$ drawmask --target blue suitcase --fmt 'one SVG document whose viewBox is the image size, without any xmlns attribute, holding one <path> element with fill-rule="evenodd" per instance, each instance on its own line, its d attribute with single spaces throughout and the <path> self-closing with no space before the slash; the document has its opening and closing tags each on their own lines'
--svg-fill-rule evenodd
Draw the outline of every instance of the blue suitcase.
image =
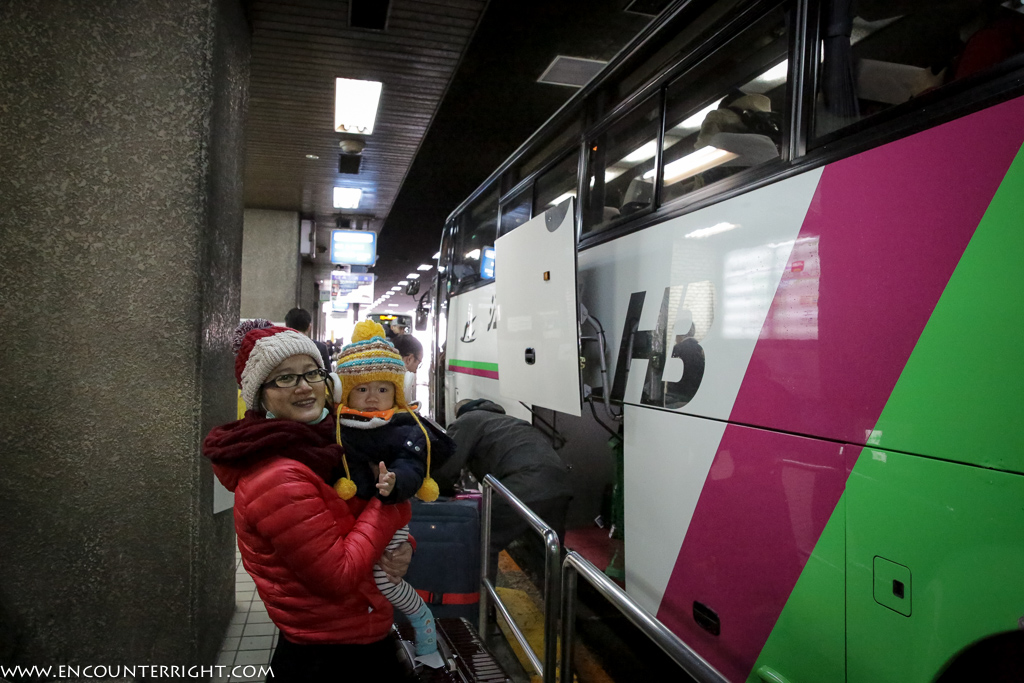
<svg viewBox="0 0 1024 683">
<path fill-rule="evenodd" d="M 428 605 L 436 618 L 466 618 L 473 626 L 477 626 L 480 583 L 480 533 L 478 500 L 439 499 L 431 504 L 413 498 L 410 530 L 416 541 L 416 551 L 405 580 L 413 586 Z"/>
</svg>

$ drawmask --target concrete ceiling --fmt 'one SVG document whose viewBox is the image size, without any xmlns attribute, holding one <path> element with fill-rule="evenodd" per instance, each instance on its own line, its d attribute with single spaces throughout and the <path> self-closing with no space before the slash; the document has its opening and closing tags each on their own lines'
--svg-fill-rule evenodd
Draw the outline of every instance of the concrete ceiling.
<svg viewBox="0 0 1024 683">
<path fill-rule="evenodd" d="M 325 246 L 339 214 L 365 220 L 379 233 L 376 292 L 382 294 L 422 263 L 433 263 L 446 216 L 575 92 L 576 88 L 536 82 L 557 54 L 608 61 L 651 21 L 651 15 L 625 10 L 631 0 L 390 0 L 383 31 L 350 26 L 350 11 L 368 7 L 343 0 L 253 0 L 246 5 L 253 31 L 250 94 L 246 132 L 245 207 L 296 211 L 317 221 L 319 243 Z M 335 77 L 382 81 L 383 91 L 373 134 L 367 137 L 334 133 Z M 338 173 L 340 140 L 359 138 L 366 142 L 358 174 Z M 334 186 L 358 187 L 364 191 L 357 211 L 333 208 Z M 398 313 L 414 309 L 415 301 L 401 293 L 388 300 Z M 314 260 L 315 278 L 329 277 L 329 254 L 321 253 Z M 644 10 L 651 13 L 668 4 L 667 0 L 643 0 Z M 377 8 L 384 0 L 364 0 Z"/>
</svg>

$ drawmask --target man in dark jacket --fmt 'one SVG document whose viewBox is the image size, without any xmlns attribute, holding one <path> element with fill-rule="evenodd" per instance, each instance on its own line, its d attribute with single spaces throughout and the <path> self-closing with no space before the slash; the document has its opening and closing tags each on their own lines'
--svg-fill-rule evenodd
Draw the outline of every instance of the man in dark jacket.
<svg viewBox="0 0 1024 683">
<path fill-rule="evenodd" d="M 450 493 L 465 466 L 479 482 L 489 473 L 495 477 L 556 531 L 560 540 L 564 543 L 566 513 L 572 494 L 567 469 L 545 435 L 526 421 L 507 415 L 501 406 L 485 399 L 463 400 L 457 405 L 456 419 L 448 428 L 448 434 L 456 443 L 456 452 L 434 475 L 442 493 Z M 493 498 L 490 566 L 492 577 L 497 565 L 497 553 L 520 535 L 532 546 L 535 538 L 540 548 L 539 535 L 496 494 Z"/>
<path fill-rule="evenodd" d="M 291 328 L 308 336 L 311 336 L 310 329 L 312 318 L 311 314 L 303 308 L 293 308 L 286 314 L 285 321 L 285 326 Z M 320 352 L 324 367 L 329 373 L 331 370 L 331 358 L 326 344 L 317 340 L 313 340 L 314 344 Z"/>
</svg>

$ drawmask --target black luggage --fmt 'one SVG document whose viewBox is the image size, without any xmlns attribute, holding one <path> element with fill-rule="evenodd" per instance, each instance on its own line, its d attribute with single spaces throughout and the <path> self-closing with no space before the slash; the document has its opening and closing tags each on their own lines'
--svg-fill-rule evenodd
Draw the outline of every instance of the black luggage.
<svg viewBox="0 0 1024 683">
<path fill-rule="evenodd" d="M 410 530 L 416 541 L 416 552 L 405 579 L 420 595 L 429 606 L 436 618 L 453 617 L 466 618 L 475 628 L 478 618 L 480 579 L 480 537 L 478 500 L 440 499 L 429 504 L 413 498 Z"/>
</svg>

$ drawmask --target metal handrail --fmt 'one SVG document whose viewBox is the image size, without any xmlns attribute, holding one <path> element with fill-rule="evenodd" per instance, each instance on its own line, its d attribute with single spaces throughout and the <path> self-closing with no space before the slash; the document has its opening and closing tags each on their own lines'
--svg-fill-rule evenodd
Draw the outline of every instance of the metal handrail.
<svg viewBox="0 0 1024 683">
<path fill-rule="evenodd" d="M 561 631 L 562 649 L 560 667 L 562 681 L 572 681 L 577 574 L 581 574 L 594 588 L 682 668 L 699 683 L 729 683 L 727 679 L 632 598 L 595 566 L 574 551 L 569 551 L 562 564 Z"/>
<path fill-rule="evenodd" d="M 481 557 L 481 592 L 479 606 L 479 623 L 481 632 L 485 632 L 488 615 L 488 598 L 492 599 L 535 668 L 545 683 L 555 683 L 557 658 L 558 600 L 561 570 L 560 560 L 561 546 L 557 533 L 492 475 L 486 475 L 482 482 Z M 532 529 L 542 537 L 545 546 L 544 597 L 544 656 L 543 664 L 514 621 L 489 578 L 492 491 L 497 491 L 520 517 L 526 520 Z"/>
</svg>

